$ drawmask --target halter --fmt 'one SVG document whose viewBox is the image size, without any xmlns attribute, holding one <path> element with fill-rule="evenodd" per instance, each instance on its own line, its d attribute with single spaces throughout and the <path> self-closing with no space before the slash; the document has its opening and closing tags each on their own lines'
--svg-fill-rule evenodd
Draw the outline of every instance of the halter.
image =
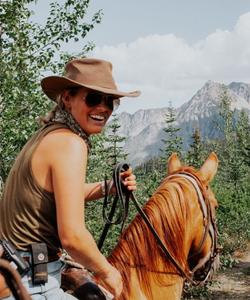
<svg viewBox="0 0 250 300">
<path fill-rule="evenodd" d="M 203 235 L 199 244 L 198 250 L 192 255 L 187 258 L 189 259 L 198 255 L 202 250 L 205 242 L 208 235 L 209 234 L 211 238 L 211 248 L 209 253 L 205 257 L 201 259 L 198 263 L 190 272 L 192 278 L 191 283 L 197 285 L 205 282 L 209 278 L 211 277 L 213 272 L 215 268 L 215 260 L 219 252 L 218 243 L 218 232 L 216 222 L 212 214 L 212 209 L 211 204 L 206 194 L 207 194 L 201 186 L 199 186 L 197 182 L 198 178 L 193 175 L 189 173 L 182 172 L 180 173 L 168 176 L 165 180 L 175 177 L 180 177 L 184 178 L 190 182 L 194 187 L 197 194 L 199 203 L 203 216 Z M 201 269 L 204 267 L 203 271 Z M 189 278 L 185 277 L 189 280 Z"/>
<path fill-rule="evenodd" d="M 165 255 L 172 263 L 176 268 L 182 277 L 189 281 L 192 285 L 198 285 L 205 282 L 210 277 L 214 267 L 215 259 L 218 253 L 217 240 L 218 233 L 216 223 L 212 215 L 210 201 L 206 198 L 206 193 L 202 187 L 198 185 L 197 181 L 198 179 L 193 175 L 183 172 L 171 175 L 166 178 L 163 183 L 170 178 L 179 177 L 185 178 L 187 180 L 194 186 L 197 194 L 199 203 L 203 216 L 203 223 L 204 227 L 203 231 L 203 235 L 199 244 L 198 251 L 193 255 L 188 257 L 188 259 L 197 255 L 201 252 L 208 234 L 210 235 L 212 243 L 210 252 L 203 258 L 199 262 L 192 270 L 188 271 L 184 270 L 180 264 L 173 256 L 166 245 L 163 242 L 159 236 L 145 213 L 140 206 L 138 202 L 135 198 L 132 192 L 125 191 L 123 196 L 123 190 L 120 176 L 120 172 L 128 169 L 128 164 L 124 163 L 120 163 L 115 168 L 113 174 L 113 181 L 116 187 L 117 193 L 112 205 L 109 216 L 105 213 L 108 201 L 108 192 L 111 188 L 111 184 L 108 188 L 106 184 L 105 185 L 106 190 L 103 210 L 103 214 L 106 220 L 106 222 L 98 244 L 100 250 L 101 249 L 109 228 L 111 224 L 118 224 L 122 221 L 122 229 L 125 222 L 125 219 L 128 213 L 129 199 L 130 197 L 138 212 L 152 233 L 158 244 Z M 120 201 L 123 212 L 121 211 L 116 221 L 112 221 L 118 201 Z"/>
</svg>

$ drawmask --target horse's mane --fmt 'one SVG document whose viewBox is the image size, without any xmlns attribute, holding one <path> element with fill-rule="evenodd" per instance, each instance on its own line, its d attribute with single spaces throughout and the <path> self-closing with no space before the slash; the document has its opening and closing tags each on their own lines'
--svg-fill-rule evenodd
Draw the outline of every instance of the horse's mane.
<svg viewBox="0 0 250 300">
<path fill-rule="evenodd" d="M 129 286 L 131 275 L 131 268 L 135 268 L 139 281 L 140 286 L 144 294 L 151 300 L 151 292 L 149 288 L 149 281 L 152 276 L 159 285 L 169 285 L 169 276 L 156 276 L 160 273 L 177 274 L 178 272 L 175 268 L 166 258 L 153 237 L 151 232 L 138 213 L 135 218 L 124 232 L 119 242 L 108 259 L 110 263 L 118 268 L 122 275 L 124 288 L 122 299 L 127 299 L 126 297 L 129 293 Z M 190 188 L 190 183 L 185 179 L 178 177 L 173 177 L 169 179 L 167 177 L 146 204 L 143 209 L 162 240 L 175 258 L 186 271 L 187 269 L 187 254 L 184 250 L 187 242 L 187 234 L 190 229 L 188 225 L 190 218 L 191 211 L 189 203 L 192 198 L 197 197 L 193 188 Z M 182 171 L 190 173 L 197 177 L 197 173 L 192 167 L 184 167 Z"/>
</svg>

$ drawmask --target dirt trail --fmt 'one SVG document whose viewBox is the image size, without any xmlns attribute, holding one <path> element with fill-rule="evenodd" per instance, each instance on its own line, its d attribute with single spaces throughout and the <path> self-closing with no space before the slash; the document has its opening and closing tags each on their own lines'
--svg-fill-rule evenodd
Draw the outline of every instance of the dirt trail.
<svg viewBox="0 0 250 300">
<path fill-rule="evenodd" d="M 230 299 L 238 300 L 245 300 L 250 299 L 250 242 L 247 250 L 243 253 L 237 253 L 234 258 L 238 260 L 238 262 L 232 269 L 228 269 L 224 271 L 219 272 L 214 278 L 214 282 L 211 288 L 211 295 L 210 300 L 232 300 Z"/>
</svg>

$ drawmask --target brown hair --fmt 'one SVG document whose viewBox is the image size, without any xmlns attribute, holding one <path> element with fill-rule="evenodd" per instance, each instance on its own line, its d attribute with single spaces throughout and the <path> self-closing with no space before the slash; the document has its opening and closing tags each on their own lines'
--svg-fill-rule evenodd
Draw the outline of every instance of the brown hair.
<svg viewBox="0 0 250 300">
<path fill-rule="evenodd" d="M 59 108 L 64 110 L 65 108 L 64 101 L 63 103 L 62 96 L 63 92 L 66 90 L 69 92 L 70 96 L 75 96 L 78 92 L 80 88 L 81 87 L 72 87 L 67 89 L 66 89 L 57 96 L 56 103 L 56 104 L 51 111 L 50 111 L 44 116 L 40 118 L 40 122 L 43 126 L 44 125 L 48 123 L 49 123 L 54 116 L 57 109 Z"/>
</svg>

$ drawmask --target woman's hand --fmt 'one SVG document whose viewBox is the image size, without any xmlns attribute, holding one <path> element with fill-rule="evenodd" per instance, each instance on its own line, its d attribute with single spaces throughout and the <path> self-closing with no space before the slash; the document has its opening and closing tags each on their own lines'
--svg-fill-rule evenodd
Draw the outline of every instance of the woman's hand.
<svg viewBox="0 0 250 300">
<path fill-rule="evenodd" d="M 96 274 L 95 276 L 99 284 L 99 281 L 108 291 L 114 295 L 114 299 L 118 299 L 122 292 L 123 286 L 122 278 L 120 273 L 117 269 L 112 266 L 111 266 L 108 271 L 108 272 L 103 273 L 101 272 Z"/>
<path fill-rule="evenodd" d="M 134 175 L 131 167 L 130 166 L 128 170 L 121 173 L 121 177 L 123 185 L 127 188 L 128 191 L 135 191 L 136 189 L 136 176 Z"/>
</svg>

